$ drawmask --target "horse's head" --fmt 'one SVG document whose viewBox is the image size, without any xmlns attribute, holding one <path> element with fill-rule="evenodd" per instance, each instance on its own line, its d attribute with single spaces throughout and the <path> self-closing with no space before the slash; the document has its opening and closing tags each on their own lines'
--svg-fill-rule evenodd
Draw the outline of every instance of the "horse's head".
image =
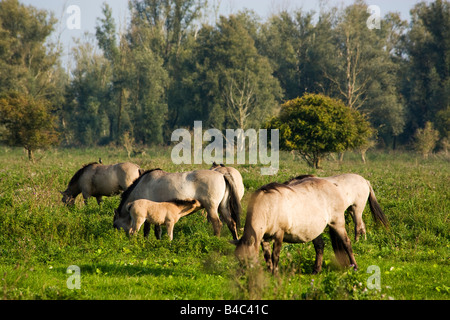
<svg viewBox="0 0 450 320">
<path fill-rule="evenodd" d="M 118 210 L 116 208 L 114 211 L 113 227 L 118 230 L 122 229 L 126 232 L 128 233 L 131 227 L 131 218 L 129 214 L 124 215 L 126 216 L 121 217 Z"/>
<path fill-rule="evenodd" d="M 230 243 L 236 245 L 235 254 L 236 258 L 238 259 L 240 263 L 251 266 L 255 265 L 257 263 L 258 255 L 258 251 L 259 245 L 255 243 L 255 239 L 251 236 L 249 240 L 245 240 L 243 235 L 242 239 L 236 240 L 231 240 Z"/>
<path fill-rule="evenodd" d="M 60 191 L 63 197 L 62 198 L 62 202 L 67 205 L 72 206 L 75 204 L 75 197 L 72 196 L 68 191 L 69 190 L 64 190 L 66 191 Z"/>
</svg>

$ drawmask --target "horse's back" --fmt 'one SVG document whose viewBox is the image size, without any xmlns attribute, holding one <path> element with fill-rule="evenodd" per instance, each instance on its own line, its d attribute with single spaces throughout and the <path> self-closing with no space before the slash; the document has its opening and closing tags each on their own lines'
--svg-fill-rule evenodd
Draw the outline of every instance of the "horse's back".
<svg viewBox="0 0 450 320">
<path fill-rule="evenodd" d="M 337 184 L 337 185 L 342 184 L 346 186 L 349 186 L 357 184 L 367 184 L 367 180 L 363 177 L 360 175 L 353 173 L 344 173 L 346 174 L 342 174 L 329 177 L 321 178 L 330 181 Z"/>
<path fill-rule="evenodd" d="M 85 183 L 92 183 L 92 195 L 109 195 L 116 194 L 127 189 L 139 175 L 139 166 L 130 162 L 121 163 L 108 165 L 96 164 L 91 167 L 89 171 L 86 172 Z"/>
<path fill-rule="evenodd" d="M 319 178 L 308 178 L 302 183 L 291 186 L 296 192 L 296 201 L 298 201 L 305 210 L 310 212 L 317 211 L 317 213 L 313 213 L 313 218 L 321 216 L 325 217 L 328 222 L 330 221 L 332 215 L 336 212 L 345 211 L 345 200 L 340 192 L 338 192 L 338 187 L 332 182 Z"/>
<path fill-rule="evenodd" d="M 325 178 L 322 178 L 335 184 L 338 188 L 342 195 L 345 199 L 348 205 L 356 205 L 357 203 L 366 202 L 370 193 L 370 189 L 368 181 L 363 177 L 357 174 L 348 173 Z"/>
<path fill-rule="evenodd" d="M 140 179 L 135 191 L 131 196 L 135 199 L 143 198 L 158 202 L 167 201 L 174 199 L 182 200 L 187 199 L 198 199 L 204 206 L 204 202 L 211 201 L 211 199 L 222 199 L 226 187 L 224 179 L 221 173 L 208 170 L 200 170 L 177 173 L 168 173 L 161 170 L 157 170 L 146 175 Z"/>
<path fill-rule="evenodd" d="M 121 187 L 125 189 L 129 187 L 140 175 L 140 167 L 137 165 L 133 163 L 129 162 L 123 162 L 125 163 L 120 163 L 113 165 L 111 173 L 117 175 L 118 182 L 121 186 Z"/>
<path fill-rule="evenodd" d="M 264 212 L 260 218 L 266 220 L 266 237 L 270 237 L 276 234 L 279 230 L 283 230 L 284 234 L 284 241 L 289 242 L 307 242 L 311 241 L 321 234 L 327 225 L 333 221 L 339 211 L 345 211 L 343 198 L 336 191 L 336 186 L 332 183 L 319 178 L 308 178 L 301 183 L 265 193 L 260 197 L 253 199 L 252 208 L 254 214 L 258 215 L 256 211 Z"/>
</svg>

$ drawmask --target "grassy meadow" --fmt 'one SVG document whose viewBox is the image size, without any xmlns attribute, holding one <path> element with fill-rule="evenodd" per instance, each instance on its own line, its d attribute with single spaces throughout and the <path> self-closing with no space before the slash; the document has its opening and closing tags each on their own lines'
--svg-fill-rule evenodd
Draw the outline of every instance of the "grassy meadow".
<svg viewBox="0 0 450 320">
<path fill-rule="evenodd" d="M 80 195 L 74 208 L 67 207 L 62 204 L 59 190 L 64 190 L 73 174 L 84 164 L 102 158 L 104 164 L 128 161 L 126 150 L 116 148 L 70 149 L 55 149 L 36 153 L 36 162 L 29 162 L 22 149 L 0 147 L 0 299 L 282 299 L 450 299 L 450 293 L 450 198 L 450 160 L 442 155 L 423 159 L 417 154 L 369 152 L 364 165 L 357 154 L 347 154 L 342 164 L 331 158 L 323 162 L 323 170 L 314 170 L 288 153 L 280 153 L 280 169 L 276 176 L 261 176 L 259 165 L 236 165 L 243 176 L 246 192 L 242 201 L 243 210 L 242 225 L 244 225 L 247 204 L 250 194 L 263 184 L 273 181 L 282 182 L 295 175 L 313 173 L 319 176 L 327 176 L 347 172 L 357 173 L 370 180 L 380 204 L 390 221 L 389 231 L 375 225 L 367 205 L 363 217 L 367 227 L 367 239 L 352 244 L 359 270 L 355 271 L 337 268 L 329 237 L 325 235 L 325 252 L 323 270 L 320 275 L 312 275 L 314 253 L 313 244 L 283 244 L 280 260 L 280 275 L 275 277 L 265 270 L 261 253 L 261 266 L 250 270 L 241 268 L 234 257 L 234 246 L 227 241 L 232 238 L 227 226 L 223 227 L 221 237 L 215 237 L 204 212 L 199 212 L 182 219 L 175 225 L 174 240 L 170 243 L 164 229 L 163 240 L 156 240 L 152 232 L 147 240 L 141 232 L 131 239 L 112 227 L 113 211 L 119 204 L 120 196 L 105 198 L 100 208 L 93 197 L 85 206 Z M 207 169 L 208 165 L 174 165 L 170 158 L 170 148 L 152 148 L 130 160 L 147 169 L 160 167 L 167 171 L 184 171 L 203 168 Z M 71 264 L 80 267 L 80 289 L 69 289 L 66 282 L 70 276 L 66 271 Z M 368 281 L 374 273 L 367 273 L 369 266 L 378 266 L 380 289 L 370 288 Z M 349 236 L 353 239 L 353 221 L 347 220 Z"/>
</svg>

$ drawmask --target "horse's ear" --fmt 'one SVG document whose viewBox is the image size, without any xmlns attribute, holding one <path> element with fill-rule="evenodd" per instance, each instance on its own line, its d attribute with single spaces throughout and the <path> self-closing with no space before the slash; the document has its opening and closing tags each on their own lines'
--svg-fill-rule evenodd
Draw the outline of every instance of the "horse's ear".
<svg viewBox="0 0 450 320">
<path fill-rule="evenodd" d="M 230 243 L 237 246 L 239 244 L 240 240 L 238 239 L 234 239 L 236 240 L 229 240 L 229 244 Z"/>
</svg>

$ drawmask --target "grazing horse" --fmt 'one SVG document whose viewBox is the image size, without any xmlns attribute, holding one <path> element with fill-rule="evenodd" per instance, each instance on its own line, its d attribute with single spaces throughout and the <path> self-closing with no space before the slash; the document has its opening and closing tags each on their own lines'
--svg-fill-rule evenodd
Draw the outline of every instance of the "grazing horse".
<svg viewBox="0 0 450 320">
<path fill-rule="evenodd" d="M 339 191 L 344 199 L 347 210 L 351 215 L 355 225 L 355 241 L 359 240 L 360 235 L 364 235 L 366 239 L 366 230 L 362 215 L 368 199 L 371 212 L 374 219 L 377 223 L 381 223 L 384 227 L 388 227 L 388 220 L 381 208 L 377 200 L 370 182 L 361 176 L 356 174 L 342 174 L 336 176 L 320 178 L 331 182 L 336 185 Z M 285 182 L 285 184 L 289 185 L 303 179 L 310 177 L 315 177 L 312 175 L 302 175 Z"/>
<path fill-rule="evenodd" d="M 84 202 L 87 203 L 87 199 L 92 196 L 96 198 L 99 205 L 102 200 L 102 196 L 109 196 L 117 194 L 121 191 L 125 190 L 131 185 L 133 181 L 139 177 L 142 171 L 138 165 L 128 162 L 109 165 L 105 165 L 95 162 L 85 165 L 75 173 L 69 182 L 67 189 L 59 192 L 63 195 L 62 202 L 69 205 L 73 205 L 77 196 L 81 193 L 84 199 Z"/>
<path fill-rule="evenodd" d="M 174 226 L 180 218 L 185 216 L 201 208 L 201 204 L 195 199 L 189 200 L 174 200 L 166 202 L 155 202 L 144 199 L 140 199 L 129 203 L 126 205 L 126 209 L 130 214 L 131 218 L 131 222 L 130 226 L 124 228 L 129 234 L 133 234 L 138 231 L 143 223 L 147 220 L 150 224 L 159 225 L 165 224 L 166 226 L 170 241 L 173 241 L 173 232 Z"/>
<path fill-rule="evenodd" d="M 249 202 L 243 236 L 237 241 L 232 242 L 236 245 L 235 254 L 239 260 L 254 263 L 258 255 L 258 248 L 261 243 L 267 265 L 273 273 L 278 273 L 278 263 L 282 242 L 301 243 L 312 241 L 316 250 L 316 259 L 314 269 L 314 273 L 320 272 L 323 258 L 323 251 L 324 245 L 321 236 L 325 228 L 329 226 L 330 236 L 337 261 L 343 265 L 349 265 L 345 252 L 350 260 L 350 264 L 357 268 L 350 241 L 345 228 L 345 201 L 333 183 L 319 178 L 310 177 L 289 185 L 282 184 L 274 182 L 259 188 L 252 196 Z M 273 251 L 271 255 L 269 241 L 274 239 Z"/>
<path fill-rule="evenodd" d="M 227 174 L 231 175 L 232 179 L 233 179 L 236 186 L 239 199 L 240 200 L 241 200 L 244 194 L 245 190 L 242 177 L 239 171 L 236 169 L 232 167 L 227 167 L 222 164 L 220 164 L 220 165 L 215 162 L 213 162 L 212 167 L 209 169 L 211 170 L 219 172 L 223 174 Z"/>
<path fill-rule="evenodd" d="M 198 200 L 202 207 L 206 209 L 209 219 L 212 223 L 215 235 L 219 236 L 222 225 L 218 213 L 221 214 L 232 234 L 234 239 L 238 238 L 237 230 L 240 224 L 240 216 L 242 209 L 234 182 L 230 175 L 208 170 L 200 170 L 176 173 L 169 173 L 159 169 L 154 169 L 144 173 L 122 194 L 119 206 L 115 211 L 113 227 L 118 228 L 128 225 L 131 218 L 129 213 L 126 209 L 126 204 L 132 201 L 140 199 L 145 199 L 158 202 L 169 201 L 173 199 L 183 200 L 190 199 Z M 161 237 L 161 231 L 159 226 L 155 226 L 155 235 L 159 240 Z M 149 228 L 144 225 L 144 235 L 148 234 Z"/>
</svg>

